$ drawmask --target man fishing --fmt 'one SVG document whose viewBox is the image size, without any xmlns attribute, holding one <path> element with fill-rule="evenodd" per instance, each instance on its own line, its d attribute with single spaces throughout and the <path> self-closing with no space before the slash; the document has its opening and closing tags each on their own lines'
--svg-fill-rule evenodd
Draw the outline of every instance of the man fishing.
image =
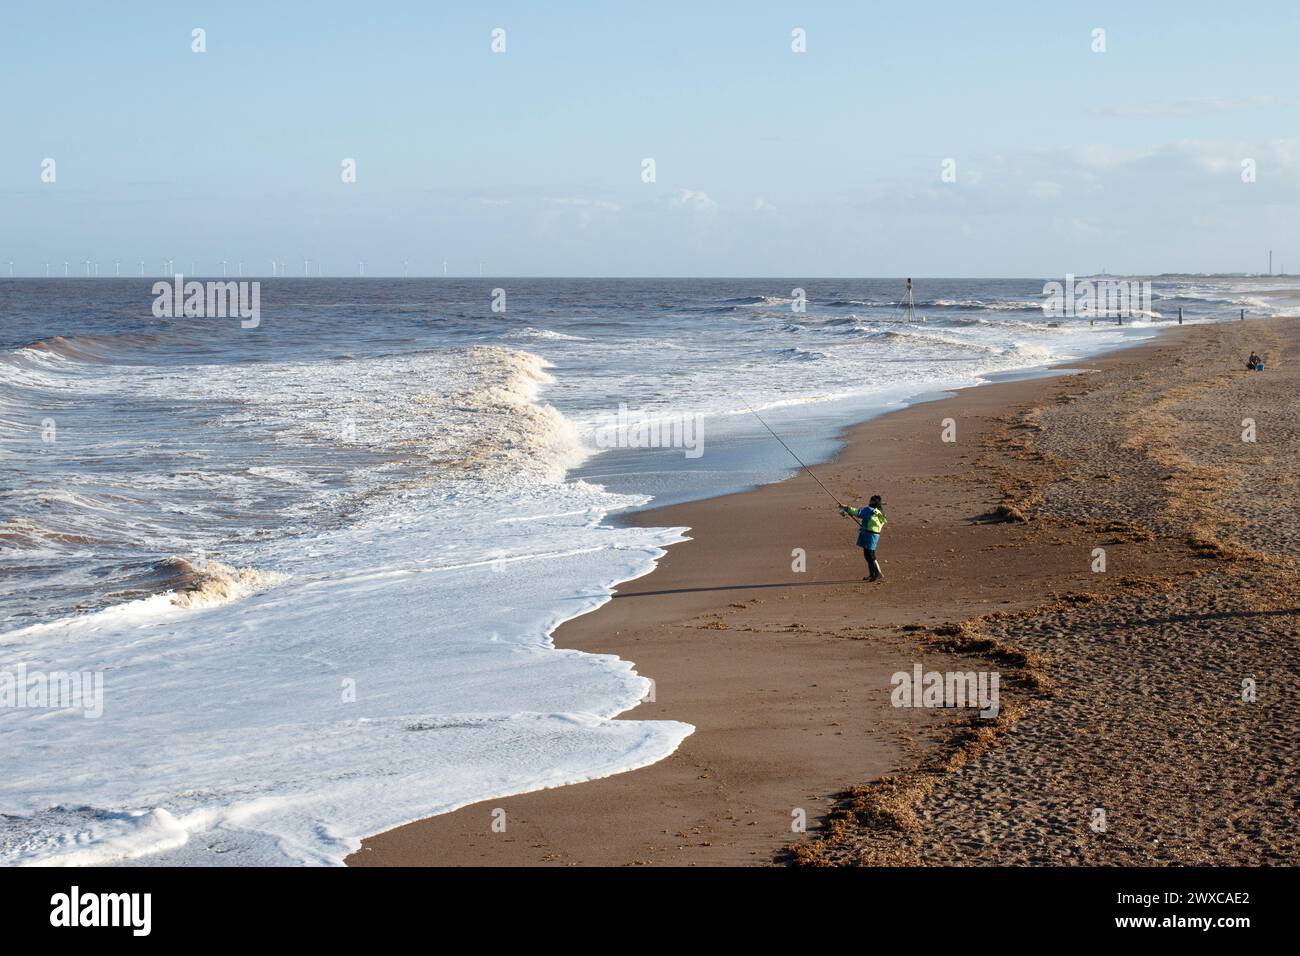
<svg viewBox="0 0 1300 956">
<path fill-rule="evenodd" d="M 843 505 L 807 465 L 752 407 L 742 399 L 747 408 L 763 426 L 783 447 L 819 486 L 839 507 L 842 512 L 856 519 L 861 525 L 856 545 L 862 547 L 871 575 L 863 580 L 873 582 L 882 581 L 883 575 L 876 557 L 876 549 L 880 534 L 887 519 L 883 513 L 881 495 L 874 495 L 870 498 L 868 507 L 860 509 Z M 908 285 L 910 296 L 911 282 L 909 278 Z"/>
<path fill-rule="evenodd" d="M 870 499 L 867 507 L 861 509 L 848 506 L 841 506 L 841 511 L 858 520 L 860 524 L 857 546 L 862 548 L 871 575 L 863 580 L 876 583 L 884 578 L 876 557 L 876 550 L 882 529 L 887 520 L 883 512 L 881 495 L 873 495 Z"/>
</svg>

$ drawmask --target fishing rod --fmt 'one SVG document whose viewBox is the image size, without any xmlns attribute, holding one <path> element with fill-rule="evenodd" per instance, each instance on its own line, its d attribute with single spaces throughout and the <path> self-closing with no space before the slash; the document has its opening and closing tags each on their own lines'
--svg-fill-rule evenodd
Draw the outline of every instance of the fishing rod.
<svg viewBox="0 0 1300 956">
<path fill-rule="evenodd" d="M 814 480 L 825 493 L 832 498 L 841 509 L 847 508 L 821 481 L 809 467 L 784 441 L 750 405 L 742 396 L 742 402 L 750 412 Z M 847 513 L 841 510 L 842 515 Z"/>
<path fill-rule="evenodd" d="M 785 442 L 749 404 L 741 395 L 741 401 L 750 412 L 814 480 L 825 493 L 834 500 L 841 510 L 841 514 L 847 514 L 846 507 L 821 481 L 809 467 Z M 889 321 L 894 321 L 900 313 L 906 311 L 910 319 L 914 319 L 915 314 L 912 278 L 908 277 L 906 281 L 906 296 Z M 860 519 L 854 518 L 855 523 L 861 524 Z"/>
</svg>

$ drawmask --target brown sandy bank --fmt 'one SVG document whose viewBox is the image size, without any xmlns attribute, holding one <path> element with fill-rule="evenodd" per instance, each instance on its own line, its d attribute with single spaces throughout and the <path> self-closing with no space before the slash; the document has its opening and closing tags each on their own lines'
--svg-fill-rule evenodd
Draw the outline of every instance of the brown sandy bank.
<svg viewBox="0 0 1300 956">
<path fill-rule="evenodd" d="M 1152 349 L 1143 362 L 1121 362 L 1094 376 L 1059 384 L 1052 399 L 1020 413 L 982 462 L 1026 516 L 1031 537 L 1060 540 L 1080 561 L 1103 548 L 1107 566 L 1084 587 L 1028 612 L 982 616 L 962 623 L 963 637 L 1009 647 L 1036 660 L 1037 693 L 1023 703 L 1021 720 L 971 734 L 959 747 L 929 753 L 906 772 L 850 791 L 818 836 L 795 848 L 795 858 L 806 863 L 1295 865 L 1300 859 L 1297 692 L 1300 688 L 1300 510 L 1300 318 L 1200 327 Z M 1252 347 L 1267 358 L 1267 373 L 1245 372 L 1243 358 Z M 1133 545 L 1159 560 L 1134 563 Z"/>
<path fill-rule="evenodd" d="M 1151 344 L 1087 363 L 1096 374 L 983 386 L 854 427 L 840 456 L 817 472 L 845 501 L 883 494 L 890 521 L 880 549 L 887 582 L 867 586 L 852 526 L 805 475 L 749 492 L 642 513 L 641 523 L 691 527 L 692 540 L 673 547 L 652 574 L 624 585 L 609 604 L 558 629 L 556 644 L 628 658 L 656 682 L 656 694 L 628 717 L 684 719 L 698 728 L 673 756 L 651 767 L 588 783 L 490 801 L 373 836 L 347 861 L 353 865 L 770 864 L 793 841 L 800 862 L 1012 862 L 1024 860 L 1119 862 L 1154 845 L 1156 860 L 1250 862 L 1240 841 L 1188 826 L 1196 800 L 1163 799 L 1210 769 L 1217 824 L 1295 858 L 1289 825 L 1265 823 L 1294 792 L 1290 726 L 1275 695 L 1294 692 L 1295 573 L 1265 554 L 1298 541 L 1280 525 L 1238 545 L 1215 533 L 1223 509 L 1211 504 L 1234 481 L 1248 481 L 1257 525 L 1288 519 L 1294 491 L 1296 408 L 1290 407 L 1288 444 L 1280 422 L 1297 391 L 1285 358 L 1295 354 L 1296 323 L 1276 321 L 1178 329 Z M 1001 717 L 972 723 L 963 713 L 891 707 L 889 678 L 919 662 L 928 670 L 997 670 L 1003 675 Z M 1260 706 L 1244 711 L 1232 703 L 1242 667 L 1257 674 Z M 1241 401 L 1256 409 L 1260 437 L 1243 460 L 1240 439 Z M 1276 370 L 1250 377 L 1237 369 L 1251 346 L 1267 353 Z M 1196 733 L 1238 742 L 1234 761 L 1197 747 Z M 1235 590 L 1219 584 L 1203 602 L 1197 582 L 1215 574 L 1235 576 Z M 1108 830 L 1098 835 L 1088 826 L 1097 805 L 1108 808 Z M 1011 505 L 1027 522 L 994 520 L 999 504 Z M 1106 548 L 1107 571 L 1092 572 L 1096 547 Z M 944 418 L 955 421 L 957 442 L 941 441 Z M 807 814 L 809 834 L 791 832 L 799 810 Z M 491 828 L 495 808 L 506 810 L 506 832 Z M 792 570 L 794 548 L 806 552 L 806 572 Z M 1061 696 L 1080 675 L 1098 684 Z M 1202 643 L 1162 637 L 1174 626 Z M 1110 613 L 1125 624 L 1071 616 Z M 1289 460 L 1291 485 L 1276 482 Z"/>
</svg>

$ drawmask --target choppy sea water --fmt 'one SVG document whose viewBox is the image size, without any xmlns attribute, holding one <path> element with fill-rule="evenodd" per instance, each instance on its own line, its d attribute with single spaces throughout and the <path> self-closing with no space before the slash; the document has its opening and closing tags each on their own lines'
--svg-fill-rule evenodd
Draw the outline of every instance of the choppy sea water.
<svg viewBox="0 0 1300 956">
<path fill-rule="evenodd" d="M 809 459 L 826 458 L 841 426 L 923 396 L 1105 351 L 1150 335 L 1181 308 L 1188 323 L 1286 311 L 1278 279 L 1158 278 L 1151 311 L 1119 324 L 1042 315 L 1043 280 L 919 280 L 914 315 L 900 308 L 903 280 L 262 280 L 258 327 L 218 318 L 155 319 L 150 280 L 0 280 L 0 705 L 5 673 L 93 672 L 103 677 L 102 716 L 38 705 L 0 708 L 0 862 L 338 863 L 367 834 L 476 801 L 630 770 L 667 756 L 693 728 L 677 722 L 611 719 L 636 705 L 649 686 L 630 661 L 554 648 L 549 636 L 558 623 L 603 604 L 615 583 L 644 574 L 684 529 L 629 527 L 610 518 L 628 509 L 720 493 L 784 477 L 791 462 L 747 410 L 752 407 Z M 692 447 L 624 447 L 679 425 Z"/>
</svg>

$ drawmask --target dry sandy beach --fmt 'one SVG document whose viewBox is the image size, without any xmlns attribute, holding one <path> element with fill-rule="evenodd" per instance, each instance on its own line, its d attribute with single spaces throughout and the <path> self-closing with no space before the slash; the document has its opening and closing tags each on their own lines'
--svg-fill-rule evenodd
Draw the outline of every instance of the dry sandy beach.
<svg viewBox="0 0 1300 956">
<path fill-rule="evenodd" d="M 839 496 L 858 505 L 880 492 L 890 520 L 879 549 L 887 581 L 868 586 L 853 527 L 805 474 L 746 493 L 640 513 L 637 522 L 692 528 L 649 575 L 620 587 L 614 601 L 558 629 L 556 644 L 626 658 L 657 683 L 655 695 L 628 716 L 685 720 L 698 728 L 673 756 L 649 768 L 579 785 L 488 801 L 372 837 L 347 861 L 353 865 L 1070 864 L 1296 864 L 1296 711 L 1300 601 L 1296 562 L 1300 411 L 1300 320 L 1278 319 L 1172 329 L 1153 342 L 1087 363 L 1092 372 L 979 387 L 855 426 L 836 460 L 815 470 Z M 920 663 L 927 670 L 998 671 L 1002 712 L 991 721 L 964 711 L 891 707 L 891 675 Z M 1267 373 L 1244 371 L 1250 349 L 1265 355 Z M 955 421 L 957 441 L 941 441 L 942 421 Z M 794 548 L 807 552 L 806 572 L 792 570 Z M 505 833 L 491 827 L 498 807 L 506 812 Z M 1244 419 L 1253 419 L 1256 441 L 1243 441 Z M 808 832 L 791 828 L 803 811 Z"/>
</svg>

